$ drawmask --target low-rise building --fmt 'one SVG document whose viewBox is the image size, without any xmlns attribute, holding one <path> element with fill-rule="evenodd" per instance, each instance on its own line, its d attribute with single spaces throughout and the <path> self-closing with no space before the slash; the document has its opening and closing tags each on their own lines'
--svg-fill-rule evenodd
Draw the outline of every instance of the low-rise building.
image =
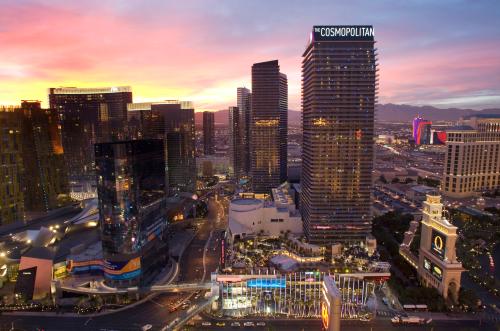
<svg viewBox="0 0 500 331">
<path fill-rule="evenodd" d="M 232 200 L 229 207 L 229 227 L 230 235 L 232 239 L 255 235 L 260 233 L 270 236 L 278 236 L 284 233 L 301 234 L 303 230 L 301 215 L 297 209 L 289 192 L 289 185 L 286 183 L 272 190 L 273 201 L 270 201 L 253 197 L 241 198 L 237 198 Z"/>
</svg>

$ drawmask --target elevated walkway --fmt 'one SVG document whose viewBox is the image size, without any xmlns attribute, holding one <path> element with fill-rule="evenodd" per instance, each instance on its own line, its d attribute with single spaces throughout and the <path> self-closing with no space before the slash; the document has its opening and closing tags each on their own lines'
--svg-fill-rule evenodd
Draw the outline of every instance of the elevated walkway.
<svg viewBox="0 0 500 331">
<path fill-rule="evenodd" d="M 219 288 L 216 284 L 211 286 L 211 291 L 206 299 L 188 309 L 185 313 L 180 316 L 160 330 L 164 331 L 177 330 L 181 330 L 184 325 L 192 318 L 206 309 L 209 308 L 212 303 L 219 299 Z"/>
<path fill-rule="evenodd" d="M 209 282 L 207 283 L 182 283 L 178 284 L 156 285 L 145 287 L 116 288 L 105 285 L 103 281 L 96 281 L 88 280 L 80 283 L 64 284 L 60 284 L 58 287 L 63 291 L 72 293 L 101 295 L 114 294 L 139 293 L 162 292 L 169 292 L 173 293 L 180 292 L 189 292 L 201 290 L 208 290 L 212 288 L 213 284 Z"/>
</svg>

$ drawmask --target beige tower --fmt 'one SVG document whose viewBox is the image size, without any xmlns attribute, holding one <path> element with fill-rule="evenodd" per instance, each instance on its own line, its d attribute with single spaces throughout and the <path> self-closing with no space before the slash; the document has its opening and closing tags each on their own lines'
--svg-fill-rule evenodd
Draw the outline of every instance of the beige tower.
<svg viewBox="0 0 500 331">
<path fill-rule="evenodd" d="M 460 286 L 461 278 L 461 274 L 464 270 L 461 263 L 457 261 L 455 248 L 457 237 L 457 227 L 453 226 L 443 214 L 443 206 L 440 195 L 436 193 L 427 194 L 427 198 L 423 205 L 423 212 L 420 247 L 419 252 L 418 272 L 421 282 L 426 286 L 431 286 L 436 288 L 446 300 L 450 294 L 451 301 L 457 302 L 458 297 L 458 293 Z"/>
</svg>

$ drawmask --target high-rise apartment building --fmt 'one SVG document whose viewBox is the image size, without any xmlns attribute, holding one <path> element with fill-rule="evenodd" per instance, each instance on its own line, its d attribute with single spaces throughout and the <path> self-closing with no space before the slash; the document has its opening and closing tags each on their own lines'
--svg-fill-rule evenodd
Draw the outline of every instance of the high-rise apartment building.
<svg viewBox="0 0 500 331">
<path fill-rule="evenodd" d="M 208 111 L 203 111 L 203 133 L 204 155 L 211 155 L 215 154 L 215 113 Z"/>
<path fill-rule="evenodd" d="M 287 179 L 287 125 L 288 97 L 287 76 L 281 73 L 278 60 L 253 64 L 252 69 L 252 94 L 250 128 L 250 171 L 252 183 L 252 190 L 256 193 L 271 193 L 271 189 L 277 187 Z"/>
<path fill-rule="evenodd" d="M 248 175 L 250 171 L 250 138 L 251 134 L 250 125 L 251 101 L 252 95 L 249 89 L 244 87 L 238 87 L 237 90 L 237 106 L 240 112 L 240 116 L 243 123 L 243 127 L 242 131 L 243 137 L 242 144 L 240 152 L 242 155 L 242 167 L 244 175 Z"/>
<path fill-rule="evenodd" d="M 138 133 L 142 138 L 148 138 L 163 139 L 165 142 L 165 156 L 168 186 L 170 195 L 174 195 L 181 192 L 195 192 L 196 186 L 195 132 L 194 109 L 192 102 L 187 101 L 167 100 L 169 101 L 150 103 L 136 103 L 128 105 L 128 111 L 134 113 L 133 116 L 137 119 L 136 122 L 140 122 Z"/>
<path fill-rule="evenodd" d="M 470 118 L 461 122 L 459 126 L 454 127 L 447 130 L 446 152 L 444 164 L 444 169 L 442 185 L 441 189 L 445 195 L 456 198 L 462 198 L 474 196 L 482 192 L 500 189 L 500 117 L 493 115 L 484 115 Z"/>
<path fill-rule="evenodd" d="M 304 223 L 304 232 L 311 243 L 326 244 L 338 241 L 345 242 L 358 242 L 365 239 L 371 232 L 371 198 L 374 140 L 374 112 L 377 99 L 377 62 L 373 30 L 372 26 L 314 26 L 306 49 L 303 54 L 302 71 L 303 147 L 301 185 L 301 211 Z"/>
<path fill-rule="evenodd" d="M 69 194 L 67 173 L 62 150 L 59 131 L 58 117 L 54 109 L 42 109 L 40 101 L 29 101 L 23 100 L 21 104 L 23 141 L 22 146 L 23 152 L 22 152 L 25 176 L 23 181 L 25 206 L 26 210 L 33 211 L 46 211 L 61 206 L 58 196 Z"/>
<path fill-rule="evenodd" d="M 127 103 L 132 103 L 131 87 L 83 88 L 66 87 L 62 88 L 49 88 L 49 107 L 55 109 L 59 114 L 61 121 L 62 142 L 64 149 L 65 158 L 69 171 L 69 177 L 73 180 L 79 181 L 83 179 L 95 179 L 94 170 L 94 161 L 93 144 L 99 142 L 108 142 L 123 139 L 127 136 L 126 129 L 127 125 Z"/>
<path fill-rule="evenodd" d="M 132 284 L 145 283 L 151 280 L 165 264 L 167 257 L 165 231 L 167 226 L 166 207 L 166 190 L 164 148 L 163 139 L 147 139 L 143 140 L 124 141 L 109 143 L 100 143 L 95 145 L 96 171 L 100 222 L 104 264 L 104 274 L 107 281 L 115 286 L 128 286 Z"/>
<path fill-rule="evenodd" d="M 24 172 L 23 166 L 22 149 L 23 136 L 22 129 L 22 115 L 17 106 L 0 106 L 0 225 L 4 225 L 10 223 L 24 220 L 24 190 L 22 181 Z"/>
<path fill-rule="evenodd" d="M 0 224 L 4 224 L 25 219 L 25 211 L 47 211 L 61 206 L 67 201 L 69 190 L 66 170 L 60 138 L 58 117 L 53 109 L 42 109 L 39 101 L 22 101 L 21 106 L 0 107 Z"/>
</svg>

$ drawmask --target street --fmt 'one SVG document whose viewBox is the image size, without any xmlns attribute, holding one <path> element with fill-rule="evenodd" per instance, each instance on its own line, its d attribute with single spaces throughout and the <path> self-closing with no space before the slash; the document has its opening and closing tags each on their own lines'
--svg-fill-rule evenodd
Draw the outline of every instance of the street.
<svg viewBox="0 0 500 331">
<path fill-rule="evenodd" d="M 143 325 L 152 324 L 155 330 L 160 329 L 179 316 L 182 311 L 169 312 L 168 305 L 172 303 L 175 294 L 165 293 L 137 305 L 121 311 L 95 317 L 81 316 L 77 317 L 71 316 L 38 316 L 0 315 L 0 331 L 5 328 L 10 329 L 12 321 L 17 329 L 24 330 L 34 330 L 38 328 L 48 331 L 106 330 L 111 331 L 140 330 Z M 206 247 L 205 260 L 205 279 L 209 278 L 211 272 L 216 270 L 220 256 L 220 249 L 221 229 L 225 228 L 224 221 L 224 204 L 212 198 L 209 201 L 209 213 L 206 219 L 200 221 L 199 230 L 194 238 L 185 251 L 180 262 L 180 269 L 179 282 L 201 282 L 204 276 L 203 253 Z M 185 298 L 191 297 L 192 293 L 185 293 Z M 191 300 L 193 304 L 197 301 Z"/>
</svg>

